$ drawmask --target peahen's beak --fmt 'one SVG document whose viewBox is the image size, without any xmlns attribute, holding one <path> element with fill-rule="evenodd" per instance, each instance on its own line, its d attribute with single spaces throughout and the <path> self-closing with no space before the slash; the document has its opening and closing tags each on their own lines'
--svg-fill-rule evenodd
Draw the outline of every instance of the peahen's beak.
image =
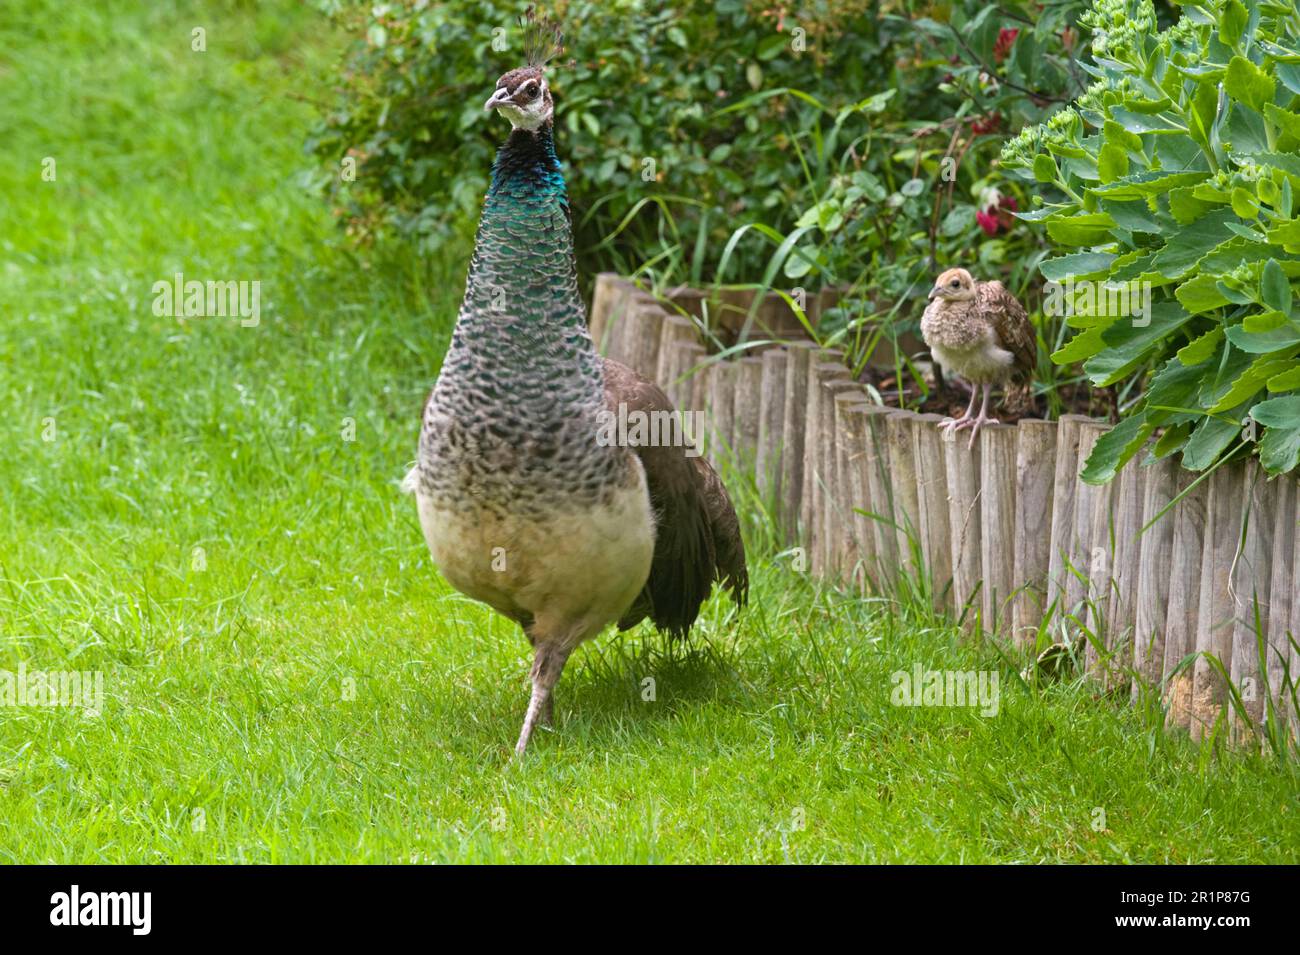
<svg viewBox="0 0 1300 955">
<path fill-rule="evenodd" d="M 510 93 L 508 88 L 503 86 L 495 90 L 491 97 L 485 102 L 484 111 L 489 111 L 499 106 L 506 104 L 510 102 Z"/>
</svg>

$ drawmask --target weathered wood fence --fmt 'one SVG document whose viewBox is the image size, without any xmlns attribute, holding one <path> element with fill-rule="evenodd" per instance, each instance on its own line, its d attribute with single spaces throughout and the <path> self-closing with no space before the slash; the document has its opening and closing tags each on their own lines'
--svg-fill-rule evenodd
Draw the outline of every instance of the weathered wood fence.
<svg viewBox="0 0 1300 955">
<path fill-rule="evenodd" d="M 1300 497 L 1294 477 L 1268 480 L 1253 461 L 1219 468 L 1201 482 L 1168 457 L 1142 468 L 1140 454 L 1105 487 L 1083 483 L 1077 476 L 1106 424 L 1079 416 L 988 427 L 968 450 L 968 432 L 947 439 L 937 426 L 941 418 L 874 404 L 834 351 L 796 340 L 724 361 L 708 355 L 692 318 L 702 318 L 709 295 L 696 289 L 673 289 L 659 300 L 615 275 L 600 275 L 590 311 L 593 336 L 603 351 L 659 382 L 680 410 L 698 412 L 704 454 L 734 475 L 751 476 L 758 494 L 773 506 L 788 546 L 799 549 L 814 574 L 845 587 L 884 593 L 912 587 L 975 634 L 994 636 L 1029 650 L 1042 649 L 1045 638 L 1075 647 L 1089 674 L 1109 691 L 1139 695 L 1144 685 L 1162 693 L 1169 721 L 1202 738 L 1224 713 L 1234 735 L 1245 732 L 1228 700 L 1234 687 L 1251 722 L 1260 726 L 1270 708 L 1300 734 L 1292 681 L 1300 678 L 1300 656 L 1290 635 L 1300 635 Z M 789 339 L 800 327 L 776 296 L 756 310 L 755 336 Z M 750 315 L 751 297 L 725 302 L 735 315 Z M 1231 688 L 1210 659 L 1220 661 Z"/>
</svg>

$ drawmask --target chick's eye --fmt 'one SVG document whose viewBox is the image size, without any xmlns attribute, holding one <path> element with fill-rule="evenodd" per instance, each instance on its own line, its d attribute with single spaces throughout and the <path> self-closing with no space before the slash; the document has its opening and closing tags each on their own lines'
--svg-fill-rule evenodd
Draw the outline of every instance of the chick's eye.
<svg viewBox="0 0 1300 955">
<path fill-rule="evenodd" d="M 954 280 L 949 283 L 952 288 L 957 288 L 960 284 L 959 280 Z"/>
</svg>

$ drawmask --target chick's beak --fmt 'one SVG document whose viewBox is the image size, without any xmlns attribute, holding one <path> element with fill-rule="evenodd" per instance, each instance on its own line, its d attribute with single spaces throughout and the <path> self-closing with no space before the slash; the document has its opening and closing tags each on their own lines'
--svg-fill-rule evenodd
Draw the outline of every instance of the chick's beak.
<svg viewBox="0 0 1300 955">
<path fill-rule="evenodd" d="M 484 106 L 484 111 L 489 111 L 510 101 L 510 94 L 508 88 L 504 86 L 496 89 L 486 102 Z"/>
<path fill-rule="evenodd" d="M 938 286 L 934 286 L 929 292 L 927 296 L 928 300 L 932 300 L 941 294 L 941 288 Z"/>
</svg>

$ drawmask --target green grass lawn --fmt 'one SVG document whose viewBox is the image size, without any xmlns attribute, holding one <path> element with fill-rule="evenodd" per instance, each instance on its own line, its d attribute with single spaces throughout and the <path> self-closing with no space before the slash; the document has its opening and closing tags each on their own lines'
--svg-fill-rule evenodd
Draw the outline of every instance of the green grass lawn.
<svg viewBox="0 0 1300 955">
<path fill-rule="evenodd" d="M 396 486 L 414 454 L 419 409 L 448 338 L 469 249 L 428 262 L 406 248 L 350 251 L 322 204 L 305 192 L 303 140 L 315 109 L 301 98 L 320 98 L 340 40 L 297 4 L 209 4 L 201 17 L 168 3 L 41 4 L 18 0 L 0 21 L 0 136 L 7 159 L 0 211 L 0 669 L 102 671 L 106 700 L 98 718 L 72 708 L 0 707 L 0 860 L 20 862 L 588 861 L 1295 862 L 1300 851 L 1297 767 L 1261 755 L 1201 751 L 1079 682 L 1030 690 L 991 649 L 962 645 L 952 627 L 909 608 L 822 592 L 765 548 L 754 515 L 753 604 L 741 617 L 715 598 L 690 643 L 672 646 L 648 629 L 599 639 L 576 653 L 557 691 L 557 731 L 541 733 L 522 764 L 509 759 L 527 700 L 528 646 L 514 626 L 455 594 L 431 569 L 411 501 Z M 151 286 L 179 271 L 189 278 L 261 282 L 261 324 L 154 316 Z M 996 670 L 1003 680 L 1000 712 L 891 705 L 891 672 L 923 668 Z M 207 52 L 190 51 L 195 26 L 206 28 Z M 56 181 L 42 180 L 43 158 L 56 159 Z"/>
</svg>

